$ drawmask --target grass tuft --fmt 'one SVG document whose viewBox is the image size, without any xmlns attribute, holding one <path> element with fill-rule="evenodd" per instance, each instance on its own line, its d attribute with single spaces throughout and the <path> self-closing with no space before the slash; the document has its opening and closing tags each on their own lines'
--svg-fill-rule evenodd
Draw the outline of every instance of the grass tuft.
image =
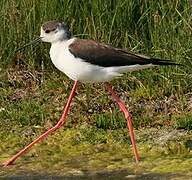
<svg viewBox="0 0 192 180">
<path fill-rule="evenodd" d="M 44 122 L 44 119 L 51 119 L 55 122 L 58 119 L 62 109 L 63 102 L 66 98 L 71 87 L 70 81 L 53 67 L 48 54 L 50 45 L 42 44 L 36 47 L 30 47 L 24 51 L 14 54 L 15 49 L 19 48 L 39 35 L 40 27 L 43 22 L 54 19 L 65 21 L 69 26 L 74 35 L 79 35 L 80 38 L 90 38 L 139 53 L 159 58 L 168 59 L 178 63 L 185 64 L 186 66 L 167 67 L 156 68 L 127 74 L 113 83 L 119 92 L 125 92 L 122 96 L 129 106 L 135 120 L 135 127 L 154 125 L 159 123 L 165 125 L 165 121 L 170 122 L 172 115 L 177 116 L 178 112 L 188 112 L 189 97 L 184 101 L 186 95 L 190 93 L 192 86 L 191 79 L 192 75 L 191 70 L 192 65 L 191 20 L 191 6 L 188 0 L 180 1 L 160 1 L 155 0 L 141 1 L 128 0 L 102 1 L 92 1 L 86 0 L 79 2 L 67 0 L 54 1 L 48 0 L 44 2 L 36 0 L 20 0 L 14 1 L 2 0 L 0 10 L 0 75 L 1 79 L 0 86 L 0 93 L 1 97 L 0 108 L 7 109 L 1 112 L 1 118 L 10 121 L 16 121 L 23 125 L 40 124 Z M 80 113 L 76 113 L 72 111 L 76 119 L 69 121 L 73 124 L 84 121 L 92 124 L 96 123 L 98 128 L 109 129 L 116 129 L 125 127 L 126 123 L 123 119 L 122 114 L 117 111 L 113 104 L 110 108 L 115 114 L 107 113 L 107 106 L 112 103 L 103 94 L 103 88 L 97 89 L 102 85 L 96 85 L 90 88 L 90 85 L 82 85 L 75 107 Z M 188 117 L 184 120 L 178 120 L 178 127 L 183 127 L 191 130 L 191 122 Z M 93 96 L 95 102 L 89 104 L 100 108 L 88 108 L 89 102 Z M 166 104 L 172 96 L 176 97 L 171 106 Z M 156 100 L 164 103 L 166 107 L 156 107 L 158 104 Z M 163 120 L 158 116 L 165 117 L 170 117 Z"/>
</svg>

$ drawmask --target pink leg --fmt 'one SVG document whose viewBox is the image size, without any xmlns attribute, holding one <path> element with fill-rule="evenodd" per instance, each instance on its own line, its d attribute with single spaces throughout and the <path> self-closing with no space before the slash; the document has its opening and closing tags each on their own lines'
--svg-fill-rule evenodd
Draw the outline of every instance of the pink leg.
<svg viewBox="0 0 192 180">
<path fill-rule="evenodd" d="M 134 134 L 133 128 L 132 124 L 131 115 L 126 107 L 125 103 L 118 97 L 116 93 L 112 88 L 112 87 L 109 83 L 105 83 L 106 87 L 106 88 L 110 93 L 111 95 L 117 103 L 124 114 L 127 121 L 127 127 L 129 131 L 130 136 L 132 145 L 133 147 L 133 151 L 135 158 L 135 159 L 138 164 L 139 160 L 139 156 L 136 145 Z"/>
<path fill-rule="evenodd" d="M 24 148 L 11 158 L 7 160 L 7 161 L 3 163 L 4 167 L 8 166 L 9 165 L 13 164 L 14 161 L 19 157 L 28 151 L 32 146 L 40 141 L 41 141 L 50 134 L 52 133 L 61 127 L 66 121 L 66 117 L 68 113 L 70 106 L 72 100 L 75 95 L 75 91 L 77 87 L 77 81 L 75 81 L 75 82 L 72 89 L 66 105 L 64 108 L 64 110 L 62 115 L 60 119 L 57 124 L 53 127 L 51 128 L 40 136 L 27 146 Z"/>
</svg>

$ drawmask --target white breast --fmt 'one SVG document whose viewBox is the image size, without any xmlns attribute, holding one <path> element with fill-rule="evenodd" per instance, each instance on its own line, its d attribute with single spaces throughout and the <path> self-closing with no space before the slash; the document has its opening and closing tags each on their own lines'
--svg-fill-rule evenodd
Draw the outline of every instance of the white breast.
<svg viewBox="0 0 192 180">
<path fill-rule="evenodd" d="M 73 80 L 77 80 L 83 82 L 92 82 L 90 83 L 99 82 L 103 82 L 112 80 L 114 77 L 122 75 L 120 74 L 122 73 L 147 68 L 152 66 L 151 64 L 145 65 L 144 66 L 140 65 L 125 66 L 113 67 L 102 67 L 90 64 L 86 62 L 79 58 L 73 56 L 70 52 L 68 48 L 71 43 L 76 39 L 74 38 L 66 41 L 60 41 L 52 44 L 50 51 L 50 56 L 53 63 L 56 67 L 57 68 L 64 73 L 70 78 Z"/>
<path fill-rule="evenodd" d="M 70 78 L 74 80 L 78 80 L 84 82 L 98 82 L 105 81 L 106 72 L 105 72 L 104 68 L 97 66 L 95 66 L 83 61 L 79 58 L 75 58 L 70 52 L 68 48 L 68 46 L 76 39 L 74 38 L 67 41 L 63 41 L 52 44 L 50 51 L 50 56 L 53 63 L 56 67 L 58 69 L 64 73 Z"/>
</svg>

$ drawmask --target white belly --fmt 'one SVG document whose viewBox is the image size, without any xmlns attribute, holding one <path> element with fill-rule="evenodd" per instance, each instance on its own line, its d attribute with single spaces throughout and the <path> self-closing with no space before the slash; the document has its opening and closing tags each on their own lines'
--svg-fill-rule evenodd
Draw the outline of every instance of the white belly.
<svg viewBox="0 0 192 180">
<path fill-rule="evenodd" d="M 134 71 L 147 68 L 153 66 L 152 64 L 142 65 L 123 66 L 115 67 L 102 67 L 94 65 L 88 63 L 83 61 L 82 59 L 74 57 L 70 52 L 67 47 L 76 39 L 74 38 L 67 41 L 63 41 L 52 44 L 50 51 L 50 56 L 53 63 L 56 67 L 58 69 L 64 73 L 70 78 L 73 80 L 77 80 L 83 82 L 88 82 L 92 83 L 97 82 L 103 82 L 112 80 L 113 78 L 121 75 L 121 73 Z"/>
<path fill-rule="evenodd" d="M 52 61 L 56 68 L 63 72 L 64 73 L 70 78 L 73 80 L 77 80 L 83 82 L 92 82 L 90 83 L 97 82 L 102 82 L 111 80 L 114 76 L 114 74 L 112 73 L 107 73 L 105 68 L 89 64 L 89 63 L 83 61 L 79 58 L 75 58 L 69 51 L 68 49 L 68 45 L 74 41 L 70 40 L 69 41 L 71 42 L 65 43 L 61 42 L 56 44 L 53 44 L 51 47 L 50 52 L 50 56 Z"/>
</svg>

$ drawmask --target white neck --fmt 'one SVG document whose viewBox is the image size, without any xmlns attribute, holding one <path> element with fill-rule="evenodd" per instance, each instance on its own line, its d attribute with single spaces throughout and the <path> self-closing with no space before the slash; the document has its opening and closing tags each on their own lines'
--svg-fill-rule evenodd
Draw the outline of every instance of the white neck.
<svg viewBox="0 0 192 180">
<path fill-rule="evenodd" d="M 59 55 L 62 54 L 63 51 L 68 50 L 69 45 L 72 43 L 73 43 L 73 41 L 77 38 L 72 38 L 68 40 L 64 40 L 53 42 L 51 43 L 50 54 L 52 61 L 56 61 L 57 60 Z"/>
</svg>

